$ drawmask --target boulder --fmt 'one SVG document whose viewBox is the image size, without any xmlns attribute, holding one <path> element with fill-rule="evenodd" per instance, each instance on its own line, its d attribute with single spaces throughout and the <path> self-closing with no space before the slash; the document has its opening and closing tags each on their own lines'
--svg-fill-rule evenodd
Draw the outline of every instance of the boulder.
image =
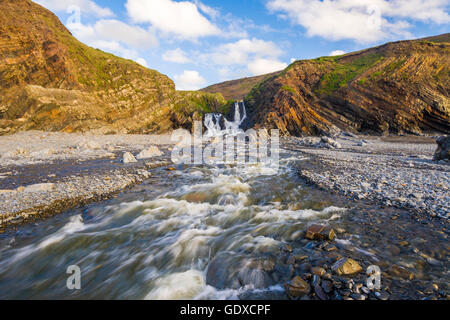
<svg viewBox="0 0 450 320">
<path fill-rule="evenodd" d="M 310 293 L 311 288 L 309 284 L 299 276 L 297 276 L 294 278 L 289 282 L 284 285 L 286 292 L 290 297 L 295 298 L 301 297 Z"/>
<path fill-rule="evenodd" d="M 438 145 L 436 152 L 435 152 L 433 160 L 437 161 L 442 160 L 450 161 L 450 136 L 443 136 L 438 138 L 437 137 L 436 141 Z"/>
<path fill-rule="evenodd" d="M 159 149 L 159 148 L 155 146 L 151 146 L 150 148 L 143 150 L 135 157 L 138 159 L 148 159 L 153 157 L 157 157 L 163 155 L 163 154 Z"/>
<path fill-rule="evenodd" d="M 129 152 L 125 152 L 123 155 L 123 163 L 133 163 L 137 162 L 137 161 L 133 155 Z"/>
<path fill-rule="evenodd" d="M 359 264 L 359 263 L 354 260 L 350 258 L 342 258 L 336 262 L 332 267 L 333 272 L 340 276 L 343 275 L 352 275 L 358 273 L 362 271 L 362 267 Z"/>
<path fill-rule="evenodd" d="M 311 240 L 325 240 L 332 241 L 335 237 L 335 233 L 333 229 L 327 226 L 314 224 L 314 225 L 309 226 L 306 231 L 305 237 Z"/>
<path fill-rule="evenodd" d="M 341 144 L 334 140 L 326 136 L 322 136 L 320 142 L 316 145 L 319 147 L 332 148 L 332 149 L 336 148 L 337 149 L 342 148 Z"/>
</svg>

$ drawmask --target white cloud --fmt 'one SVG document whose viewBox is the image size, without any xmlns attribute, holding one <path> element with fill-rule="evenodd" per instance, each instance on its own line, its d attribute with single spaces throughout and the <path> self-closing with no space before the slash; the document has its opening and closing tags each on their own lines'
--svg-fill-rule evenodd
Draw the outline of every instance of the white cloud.
<svg viewBox="0 0 450 320">
<path fill-rule="evenodd" d="M 111 17 L 115 15 L 109 8 L 105 8 L 101 7 L 91 0 L 33 0 L 37 3 L 43 6 L 52 11 L 62 11 L 66 12 L 71 6 L 75 6 L 79 8 L 81 13 L 92 14 L 100 18 Z"/>
<path fill-rule="evenodd" d="M 151 23 L 153 27 L 165 33 L 174 35 L 188 39 L 196 39 L 200 37 L 220 34 L 220 30 L 203 15 L 199 12 L 198 8 L 194 3 L 186 1 L 179 2 L 168 0 L 127 0 L 126 6 L 128 14 L 136 23 Z M 207 10 L 205 5 L 202 10 Z"/>
<path fill-rule="evenodd" d="M 337 56 L 345 54 L 345 52 L 341 50 L 336 50 L 331 52 L 330 51 L 329 56 Z"/>
<path fill-rule="evenodd" d="M 154 47 L 158 45 L 158 41 L 156 37 L 153 33 L 142 28 L 137 26 L 132 26 L 117 20 L 100 20 L 95 23 L 94 28 L 96 36 L 105 39 L 118 41 L 136 48 L 149 48 Z"/>
<path fill-rule="evenodd" d="M 182 73 L 184 74 L 174 76 L 175 83 L 178 90 L 197 90 L 201 88 L 206 84 L 206 80 L 196 71 L 186 70 Z"/>
<path fill-rule="evenodd" d="M 252 39 L 242 39 L 236 42 L 224 44 L 217 47 L 214 52 L 205 56 L 208 59 L 212 59 L 213 62 L 218 65 L 230 65 L 234 64 L 243 65 L 248 63 L 251 58 L 258 57 L 275 58 L 279 56 L 283 53 L 277 46 L 275 43 L 254 38 Z"/>
<path fill-rule="evenodd" d="M 162 57 L 164 61 L 177 63 L 181 63 L 181 64 L 190 62 L 190 60 L 182 49 L 178 48 L 177 49 L 171 50 L 166 51 L 163 55 Z"/>
<path fill-rule="evenodd" d="M 284 53 L 273 41 L 267 41 L 255 38 L 251 39 L 243 39 L 233 42 L 220 45 L 211 52 L 202 54 L 199 57 L 201 62 L 207 64 L 217 67 L 217 71 L 222 78 L 240 77 L 252 75 L 258 75 L 284 69 L 288 65 L 278 59 Z"/>
<path fill-rule="evenodd" d="M 306 30 L 308 36 L 318 36 L 332 40 L 351 39 L 360 42 L 373 42 L 394 36 L 410 36 L 408 30 L 411 26 L 406 20 L 410 20 L 442 24 L 450 22 L 450 16 L 446 11 L 448 7 L 448 0 L 373 0 L 369 1 L 351 0 L 270 0 L 267 5 L 268 9 L 273 12 L 281 12 L 280 17 L 290 19 L 293 23 L 303 26 Z"/>
<path fill-rule="evenodd" d="M 93 25 L 85 25 L 78 23 L 66 25 L 76 38 L 90 46 L 109 52 L 113 53 L 124 58 L 134 60 L 142 65 L 147 67 L 147 63 L 140 55 L 136 49 L 144 49 L 153 47 L 158 44 L 156 37 L 152 33 L 137 26 L 131 26 L 117 20 L 99 20 Z"/>
<path fill-rule="evenodd" d="M 204 4 L 198 0 L 194 0 L 195 5 L 204 13 L 210 17 L 210 18 L 215 19 L 219 16 L 219 11 L 215 9 Z"/>
<path fill-rule="evenodd" d="M 249 71 L 255 76 L 269 73 L 285 69 L 288 65 L 285 63 L 281 62 L 277 60 L 259 58 L 255 60 L 250 62 L 248 66 Z"/>
</svg>

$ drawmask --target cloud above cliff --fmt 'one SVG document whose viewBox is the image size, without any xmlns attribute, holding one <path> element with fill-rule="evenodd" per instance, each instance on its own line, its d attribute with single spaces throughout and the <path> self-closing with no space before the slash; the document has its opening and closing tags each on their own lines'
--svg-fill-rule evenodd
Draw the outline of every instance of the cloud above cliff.
<svg viewBox="0 0 450 320">
<path fill-rule="evenodd" d="M 206 84 L 206 80 L 200 75 L 198 71 L 192 70 L 185 70 L 182 74 L 178 75 L 175 75 L 174 78 L 177 90 L 197 90 L 201 88 Z"/>
<path fill-rule="evenodd" d="M 114 13 L 108 8 L 101 7 L 92 0 L 35 0 L 35 2 L 53 11 L 70 11 L 71 7 L 75 6 L 80 9 L 80 12 L 87 14 L 92 14 L 99 18 L 113 17 Z"/>
<path fill-rule="evenodd" d="M 367 1 L 345 0 L 270 0 L 267 4 L 268 11 L 278 14 L 281 18 L 290 20 L 292 24 L 304 27 L 308 36 L 317 36 L 334 41 L 350 39 L 359 42 L 370 43 L 395 36 L 400 37 L 410 36 L 411 21 L 418 21 L 426 23 L 444 24 L 450 22 L 450 18 L 448 12 L 449 0 L 375 0 Z"/>
<path fill-rule="evenodd" d="M 206 17 L 200 11 L 200 10 L 210 15 L 215 15 L 215 10 L 202 4 L 200 8 L 194 3 L 186 1 L 179 2 L 168 0 L 128 0 L 125 5 L 129 16 L 136 23 L 150 23 L 155 28 L 165 34 L 172 35 L 187 39 L 196 39 L 201 37 L 217 35 L 221 33 L 220 29 L 216 26 Z"/>
</svg>

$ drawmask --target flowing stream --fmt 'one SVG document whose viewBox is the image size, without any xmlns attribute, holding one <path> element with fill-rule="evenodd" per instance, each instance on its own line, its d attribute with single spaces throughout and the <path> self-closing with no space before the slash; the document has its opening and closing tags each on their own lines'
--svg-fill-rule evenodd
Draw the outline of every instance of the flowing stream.
<svg viewBox="0 0 450 320">
<path fill-rule="evenodd" d="M 301 237 L 305 228 L 312 223 L 322 223 L 345 231 L 339 232 L 334 243 L 341 254 L 361 261 L 363 267 L 374 264 L 384 267 L 394 263 L 414 269 L 417 281 L 386 280 L 390 287 L 400 298 L 419 297 L 417 291 L 424 290 L 433 282 L 443 286 L 449 282 L 447 253 L 445 247 L 438 245 L 444 241 L 443 235 L 411 220 L 408 212 L 381 209 L 369 204 L 356 204 L 344 198 L 313 188 L 300 178 L 296 170 L 298 164 L 307 161 L 302 154 L 280 148 L 280 167 L 274 167 L 273 163 L 262 163 L 244 166 L 222 165 L 214 166 L 184 166 L 175 171 L 168 171 L 163 168 L 155 170 L 148 181 L 110 200 L 73 210 L 38 223 L 22 227 L 0 237 L 0 298 L 25 298 L 142 299 L 234 299 L 241 298 L 286 299 L 283 284 L 308 266 L 288 263 L 289 254 L 282 250 L 288 243 L 292 248 L 292 255 L 306 255 L 311 266 L 330 264 L 330 253 L 320 248 L 321 244 Z M 238 103 L 235 114 L 235 120 L 222 129 L 215 115 L 206 116 L 205 123 L 210 135 L 236 132 L 245 117 L 245 106 L 241 109 Z M 68 290 L 66 268 L 75 264 L 81 268 L 81 290 Z M 411 245 L 407 249 L 397 244 L 403 236 Z M 394 214 L 399 217 L 394 224 L 390 217 Z"/>
</svg>

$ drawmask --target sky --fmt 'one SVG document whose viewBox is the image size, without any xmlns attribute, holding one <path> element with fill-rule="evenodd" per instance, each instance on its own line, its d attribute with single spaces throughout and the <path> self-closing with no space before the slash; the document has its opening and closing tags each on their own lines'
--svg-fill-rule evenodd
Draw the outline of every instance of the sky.
<svg viewBox="0 0 450 320">
<path fill-rule="evenodd" d="M 323 56 L 338 55 L 378 45 L 386 42 L 418 38 L 450 32 L 450 0 L 193 0 L 189 1 L 161 0 L 33 0 L 55 13 L 76 38 L 91 46 L 137 62 L 146 67 L 157 70 L 173 79 L 178 90 L 196 90 L 215 83 L 245 77 L 259 75 L 283 69 L 296 60 L 317 58 Z"/>
</svg>

